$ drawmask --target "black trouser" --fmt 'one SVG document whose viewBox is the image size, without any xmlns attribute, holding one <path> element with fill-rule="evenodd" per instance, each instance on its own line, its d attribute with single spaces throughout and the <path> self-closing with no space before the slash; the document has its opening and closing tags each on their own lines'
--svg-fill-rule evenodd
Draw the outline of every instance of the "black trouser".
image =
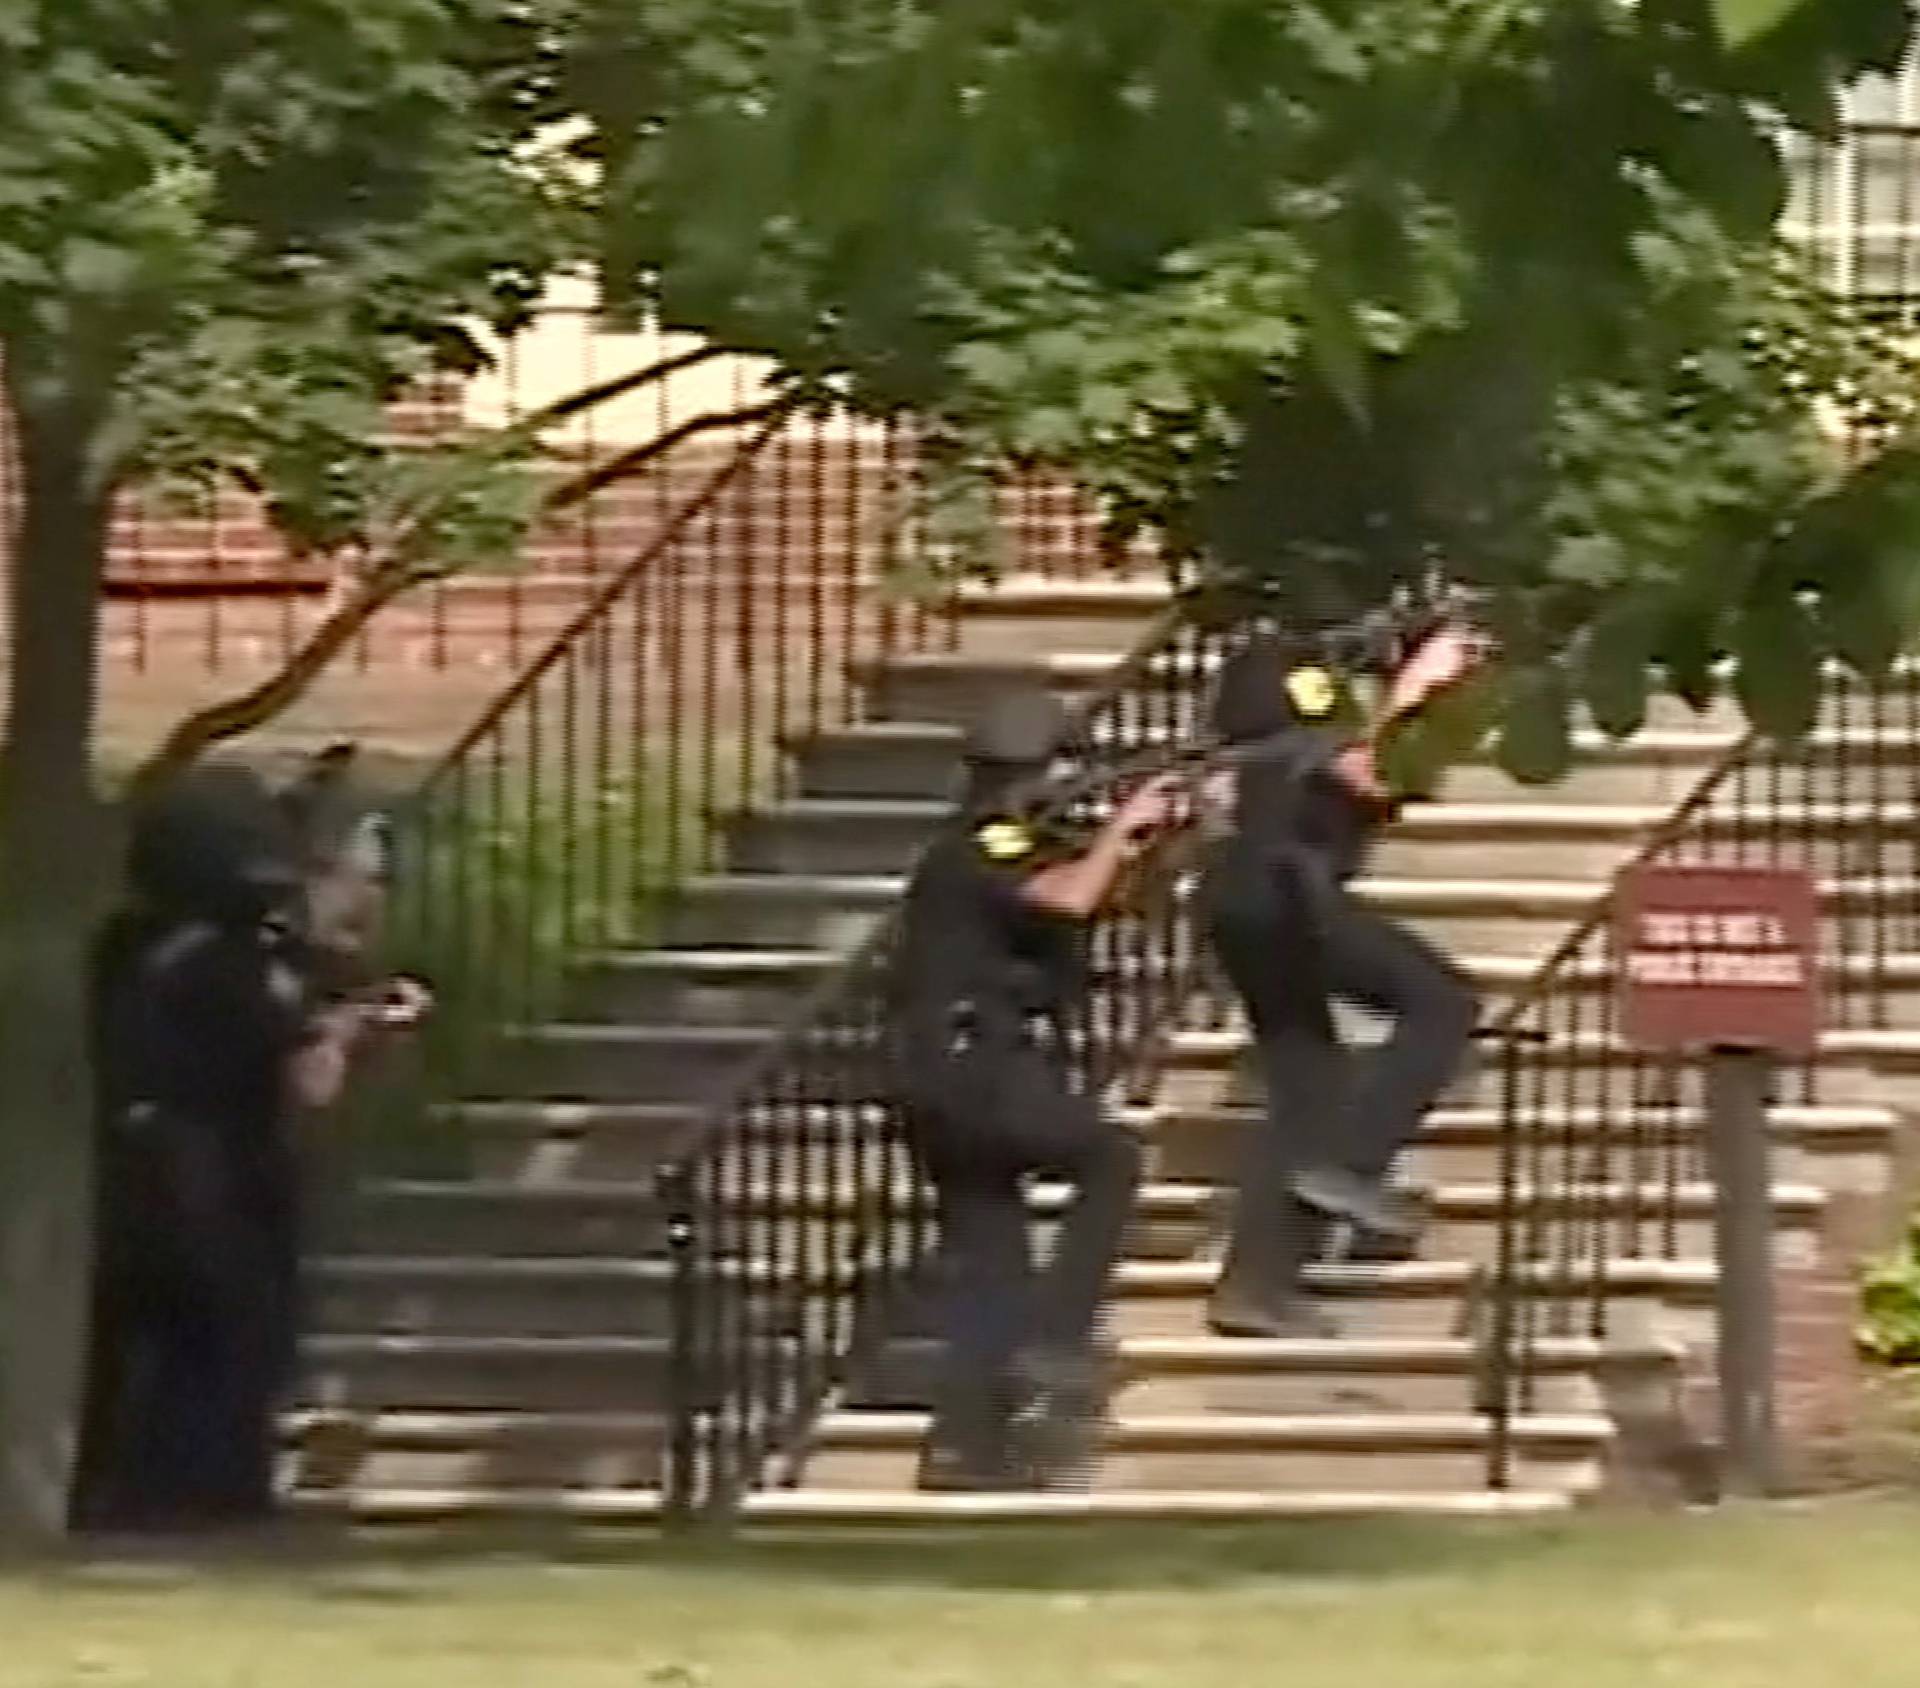
<svg viewBox="0 0 1920 1688">
<path fill-rule="evenodd" d="M 109 1530 L 178 1529 L 255 1522 L 273 1510 L 277 1407 L 295 1352 L 296 1190 L 291 1158 L 271 1136 L 272 1122 L 258 1122 L 249 1142 L 210 1122 L 157 1119 L 137 1138 L 105 1132 L 99 1162 L 99 1225 L 87 1397 L 72 1512 L 76 1528 Z"/>
<path fill-rule="evenodd" d="M 1243 1153 L 1235 1234 L 1221 1282 L 1258 1300 L 1280 1300 L 1293 1291 L 1301 1268 L 1323 1247 L 1326 1225 L 1291 1195 L 1291 1179 L 1302 1165 L 1334 1163 L 1369 1177 L 1383 1177 L 1459 1064 L 1478 1014 L 1474 993 L 1456 968 L 1419 935 L 1356 902 L 1344 887 L 1305 866 L 1243 860 L 1216 863 L 1203 894 L 1210 935 L 1223 968 L 1246 1006 L 1257 1046 L 1267 1098 L 1266 1121 L 1252 1132 Z M 1333 999 L 1355 1002 L 1391 1019 L 1393 1028 L 1357 1083 L 1332 1019 Z"/>
<path fill-rule="evenodd" d="M 1080 1352 L 1089 1347 L 1131 1210 L 1140 1170 L 1140 1147 L 1131 1132 L 1107 1119 L 1092 1099 L 1074 1093 L 1058 1060 L 1013 1038 L 988 1036 L 961 1051 L 927 1050 L 906 1056 L 904 1080 L 909 1128 L 917 1156 L 936 1189 L 942 1237 L 944 1355 L 935 1403 L 937 1438 L 969 1457 L 991 1462 L 1002 1452 L 1010 1374 L 1016 1353 L 1028 1347 Z M 1062 1177 L 1076 1187 L 1048 1267 L 1036 1277 L 1030 1251 L 1025 1182 L 1036 1173 Z"/>
</svg>

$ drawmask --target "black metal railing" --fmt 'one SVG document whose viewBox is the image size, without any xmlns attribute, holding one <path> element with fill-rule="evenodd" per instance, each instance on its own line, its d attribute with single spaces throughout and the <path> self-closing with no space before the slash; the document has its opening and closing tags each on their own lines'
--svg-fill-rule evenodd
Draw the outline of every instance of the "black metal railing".
<svg viewBox="0 0 1920 1688">
<path fill-rule="evenodd" d="M 911 421 L 863 422 L 784 408 L 735 433 L 721 453 L 708 438 L 689 442 L 694 468 L 672 456 L 650 467 L 644 484 L 660 504 L 646 538 L 617 569 L 604 563 L 593 588 L 437 764 L 406 808 L 404 897 L 395 922 L 399 952 L 440 984 L 443 1012 L 428 1047 L 432 1089 L 452 1097 L 484 1077 L 497 1036 L 547 1015 L 575 963 L 588 956 L 648 944 L 676 887 L 722 867 L 733 821 L 757 805 L 793 794 L 791 746 L 861 716 L 871 671 L 892 657 L 952 650 L 959 622 L 953 605 L 908 598 L 888 586 L 891 541 L 917 482 L 920 458 Z M 1084 501 L 1063 505 L 1050 483 L 1009 475 L 1000 508 L 1009 567 L 1028 577 L 1085 578 L 1114 568 Z"/>
<path fill-rule="evenodd" d="M 1494 1424 L 1489 1478 L 1497 1488 L 1510 1482 L 1514 1420 L 1534 1408 L 1540 1346 L 1552 1339 L 1608 1336 L 1625 1298 L 1675 1287 L 1712 1212 L 1704 1139 L 1704 1067 L 1698 1059 L 1634 1053 L 1622 1042 L 1610 891 L 1563 939 L 1497 1022 L 1498 1231 L 1485 1314 L 1487 1403 Z M 1826 1025 L 1841 1032 L 1887 1026 L 1920 941 L 1920 670 L 1910 660 L 1876 686 L 1835 667 L 1824 677 L 1817 722 L 1804 742 L 1781 745 L 1750 734 L 1713 766 L 1634 854 L 1635 862 L 1681 865 L 1805 866 L 1821 889 L 1820 960 Z M 1806 1105 L 1820 1096 L 1816 1061 L 1776 1074 L 1776 1101 Z"/>
<path fill-rule="evenodd" d="M 212 693 L 283 661 L 323 612 L 329 578 L 275 537 L 256 500 L 236 490 L 188 504 L 135 488 L 119 501 L 113 526 L 103 658 L 110 676 L 203 675 Z M 402 671 L 424 685 L 440 674 L 515 674 L 608 573 L 617 572 L 728 446 L 712 441 L 707 449 L 680 454 L 677 471 L 610 488 L 540 525 L 523 574 L 434 586 L 384 613 L 343 661 L 348 672 Z M 1864 301 L 1893 320 L 1909 321 L 1920 280 L 1920 128 L 1886 90 L 1857 100 L 1855 117 L 1835 139 L 1789 138 L 1790 193 L 1781 231 L 1806 251 L 1816 274 L 1842 296 Z M 444 378 L 428 383 L 393 408 L 394 431 L 425 441 L 515 420 L 564 392 L 594 390 L 672 349 L 657 336 L 608 334 L 589 289 L 563 283 L 523 331 L 496 344 L 494 368 L 475 380 Z M 758 366 L 702 362 L 675 372 L 603 411 L 587 411 L 554 437 L 551 472 L 559 477 L 639 437 L 665 433 L 703 411 L 735 405 L 761 377 Z M 1010 529 L 1045 546 L 1087 519 L 1072 486 L 1035 476 L 1009 488 L 1003 513 Z M 842 459 L 828 474 L 876 481 L 884 470 L 843 428 L 834 430 Z M 8 530 L 19 490 L 5 420 L 0 417 L 0 532 Z"/>
<path fill-rule="evenodd" d="M 905 1149 L 892 1097 L 884 1022 L 897 916 L 889 918 L 712 1112 L 698 1146 L 663 1174 L 674 1281 L 672 1392 L 666 1508 L 670 1521 L 724 1520 L 750 1491 L 792 1482 L 803 1465 L 810 1426 L 887 1336 L 907 1298 L 920 1285 L 935 1242 L 929 1197 Z M 1198 950 L 1188 923 L 1184 857 L 1152 857 L 1136 888 L 1096 920 L 1091 949 L 1092 1011 L 1069 1051 L 1080 1084 L 1093 1095 L 1141 1100 L 1151 1087 L 1157 1053 L 1195 995 Z M 1081 769 L 1065 773 L 1066 818 L 1097 822 L 1132 777 L 1141 756 L 1198 734 L 1208 681 L 1232 635 L 1200 630 L 1169 616 L 1081 713 Z"/>
</svg>

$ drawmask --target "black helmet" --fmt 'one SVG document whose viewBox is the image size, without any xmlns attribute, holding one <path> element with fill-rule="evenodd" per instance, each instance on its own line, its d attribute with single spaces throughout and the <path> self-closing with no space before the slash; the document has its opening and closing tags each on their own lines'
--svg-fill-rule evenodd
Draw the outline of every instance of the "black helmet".
<svg viewBox="0 0 1920 1688">
<path fill-rule="evenodd" d="M 1282 733 L 1299 724 L 1284 683 L 1297 653 L 1291 642 L 1261 633 L 1231 655 L 1222 664 L 1212 704 L 1212 724 L 1215 737 L 1228 744 L 1246 743 Z"/>
<path fill-rule="evenodd" d="M 132 819 L 128 877 L 143 900 L 169 914 L 228 922 L 252 922 L 287 904 L 302 883 L 298 850 L 285 816 L 263 780 L 249 768 L 230 764 L 210 764 L 189 769 L 144 802 Z"/>
<path fill-rule="evenodd" d="M 1007 768 L 1044 766 L 1069 745 L 1070 725 L 1067 713 L 1057 698 L 1049 692 L 1035 688 L 1011 692 L 990 700 L 972 723 L 963 752 L 965 760 L 972 765 Z"/>
</svg>

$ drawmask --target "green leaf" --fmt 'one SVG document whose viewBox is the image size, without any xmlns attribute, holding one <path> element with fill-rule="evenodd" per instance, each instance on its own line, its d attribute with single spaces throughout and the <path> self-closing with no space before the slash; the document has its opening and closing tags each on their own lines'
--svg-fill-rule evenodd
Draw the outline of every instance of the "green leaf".
<svg viewBox="0 0 1920 1688">
<path fill-rule="evenodd" d="M 66 285 L 77 293 L 95 298 L 110 299 L 123 295 L 132 287 L 138 274 L 139 262 L 137 254 L 125 247 L 82 236 L 69 244 L 63 257 L 62 272 Z"/>
<path fill-rule="evenodd" d="M 1651 665 L 1659 630 L 1658 612 L 1643 598 L 1626 597 L 1615 600 L 1590 627 L 1580 655 L 1580 692 L 1598 727 L 1616 741 L 1626 740 L 1645 725 Z"/>
<path fill-rule="evenodd" d="M 1167 368 L 1157 368 L 1148 372 L 1139 383 L 1138 396 L 1141 403 L 1153 409 L 1169 412 L 1180 412 L 1190 409 L 1194 400 L 1191 390 L 1177 372 Z"/>
<path fill-rule="evenodd" d="M 994 390 L 1004 390 L 1014 387 L 1027 366 L 1019 355 L 1003 345 L 988 341 L 977 341 L 960 346 L 954 354 L 954 364 L 966 378 L 975 384 Z"/>
<path fill-rule="evenodd" d="M 1496 669 L 1486 668 L 1432 695 L 1421 708 L 1395 719 L 1382 736 L 1378 749 L 1380 772 L 1392 795 L 1402 799 L 1433 797 L 1445 772 L 1480 751 L 1499 716 L 1502 678 Z"/>
<path fill-rule="evenodd" d="M 1697 714 L 1704 713 L 1719 693 L 1714 617 L 1704 609 L 1688 603 L 1671 611 L 1661 632 L 1656 654 L 1674 691 Z"/>
<path fill-rule="evenodd" d="M 1133 413 L 1132 399 L 1125 389 L 1105 383 L 1088 386 L 1081 394 L 1080 409 L 1083 416 L 1096 427 L 1111 428 L 1124 424 Z"/>
<path fill-rule="evenodd" d="M 1780 26 L 1802 6 L 1819 0 L 1712 0 L 1712 11 L 1723 40 L 1730 48 L 1737 50 L 1761 38 Z"/>
<path fill-rule="evenodd" d="M 1332 292 L 1322 274 L 1307 296 L 1308 350 L 1318 374 L 1355 423 L 1365 426 L 1369 413 L 1368 356 L 1351 301 Z"/>
<path fill-rule="evenodd" d="M 1549 662 L 1517 671 L 1507 685 L 1499 748 L 1500 765 L 1522 784 L 1551 784 L 1563 778 L 1572 766 L 1572 744 L 1570 721 L 1572 697 L 1566 674 L 1559 665 Z"/>
<path fill-rule="evenodd" d="M 1659 157 L 1671 179 L 1692 197 L 1713 208 L 1731 230 L 1742 238 L 1763 239 L 1776 222 L 1785 204 L 1786 177 L 1776 145 L 1747 112 L 1728 102 L 1677 116 L 1666 126 Z"/>
<path fill-rule="evenodd" d="M 1555 547 L 1548 564 L 1548 573 L 1553 579 L 1600 589 L 1611 587 L 1626 573 L 1626 559 L 1619 541 L 1607 534 L 1573 535 L 1563 540 Z"/>
<path fill-rule="evenodd" d="M 1915 632 L 1911 615 L 1876 568 L 1845 590 L 1830 589 L 1820 595 L 1819 612 L 1820 629 L 1829 646 L 1862 677 L 1873 682 L 1883 680 Z"/>
<path fill-rule="evenodd" d="M 1820 652 L 1813 623 L 1802 605 L 1791 595 L 1775 592 L 1748 603 L 1735 629 L 1735 692 L 1751 723 L 1771 737 L 1789 743 L 1810 732 L 1818 713 Z"/>
</svg>

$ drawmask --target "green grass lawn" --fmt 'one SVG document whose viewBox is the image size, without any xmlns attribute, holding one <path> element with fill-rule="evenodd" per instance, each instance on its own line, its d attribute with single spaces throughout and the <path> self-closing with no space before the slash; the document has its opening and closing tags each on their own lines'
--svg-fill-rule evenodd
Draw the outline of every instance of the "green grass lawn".
<svg viewBox="0 0 1920 1688">
<path fill-rule="evenodd" d="M 1491 1528 L 1315 1526 L 1265 1530 L 1069 1529 L 948 1539 L 798 1541 L 555 1558 L 505 1547 L 485 1556 L 317 1553 L 185 1565 L 149 1560 L 0 1573 L 0 1688 L 164 1684 L 176 1688 L 793 1688 L 966 1688 L 1043 1683 L 1296 1688 L 1605 1688 L 1673 1683 L 1695 1688 L 1871 1688 L 1920 1682 L 1920 1501 L 1881 1500 L 1691 1516 L 1593 1516 L 1551 1525 Z"/>
</svg>

